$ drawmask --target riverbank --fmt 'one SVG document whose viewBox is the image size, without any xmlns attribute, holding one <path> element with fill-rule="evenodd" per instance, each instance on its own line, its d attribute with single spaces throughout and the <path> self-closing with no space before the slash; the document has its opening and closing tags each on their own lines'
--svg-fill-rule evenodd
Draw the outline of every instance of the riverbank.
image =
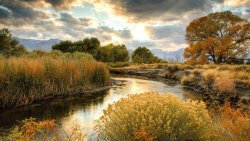
<svg viewBox="0 0 250 141">
<path fill-rule="evenodd" d="M 50 119 L 55 119 L 58 124 L 58 127 L 64 127 L 64 129 L 70 133 L 71 125 L 77 122 L 81 125 L 88 134 L 89 139 L 95 140 L 92 135 L 93 131 L 92 128 L 94 128 L 92 123 L 97 119 L 103 114 L 103 110 L 107 109 L 107 106 L 123 98 L 127 98 L 129 94 L 130 95 L 142 93 L 147 92 L 158 92 L 162 94 L 172 94 L 177 96 L 184 100 L 189 99 L 195 100 L 199 97 L 190 90 L 184 89 L 181 85 L 166 81 L 166 79 L 162 79 L 163 81 L 156 79 L 144 77 L 124 76 L 111 75 L 111 84 L 114 80 L 115 83 L 110 88 L 103 91 L 99 91 L 95 93 L 89 93 L 77 95 L 67 95 L 63 97 L 56 97 L 17 108 L 13 108 L 9 110 L 4 112 L 0 112 L 0 128 L 5 129 L 9 129 L 14 126 L 12 125 L 16 125 L 20 122 L 16 122 L 32 117 L 35 118 L 39 121 Z"/>
<path fill-rule="evenodd" d="M 172 80 L 182 84 L 185 87 L 199 93 L 202 98 L 206 101 L 216 101 L 217 104 L 222 104 L 226 102 L 231 102 L 234 106 L 238 107 L 243 105 L 249 105 L 250 99 L 250 65 L 201 65 L 193 66 L 181 64 L 167 64 L 149 65 L 145 65 L 130 66 L 118 68 L 111 68 L 110 71 L 113 74 L 134 75 L 143 76 L 151 78 L 158 78 Z M 248 106 L 244 106 L 245 109 Z"/>
</svg>

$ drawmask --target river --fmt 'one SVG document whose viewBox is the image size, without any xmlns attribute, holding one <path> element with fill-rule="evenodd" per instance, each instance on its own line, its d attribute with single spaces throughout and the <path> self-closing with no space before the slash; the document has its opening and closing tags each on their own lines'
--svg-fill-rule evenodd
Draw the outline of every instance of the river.
<svg viewBox="0 0 250 141">
<path fill-rule="evenodd" d="M 118 84 L 104 91 L 98 92 L 93 94 L 85 95 L 70 96 L 48 100 L 22 107 L 13 109 L 5 112 L 0 112 L 0 128 L 7 129 L 15 125 L 20 121 L 26 118 L 32 117 L 39 120 L 52 119 L 56 120 L 59 128 L 63 129 L 67 132 L 71 130 L 73 125 L 76 123 L 80 124 L 81 126 L 87 134 L 87 140 L 93 140 L 97 137 L 93 130 L 94 125 L 94 121 L 98 119 L 103 113 L 103 110 L 110 104 L 122 98 L 124 98 L 131 94 L 141 93 L 146 92 L 155 91 L 163 94 L 168 93 L 174 94 L 183 99 L 198 99 L 198 96 L 194 92 L 184 89 L 180 84 L 168 81 L 167 80 L 163 81 L 134 77 L 117 76 L 111 78 L 119 82 Z"/>
</svg>

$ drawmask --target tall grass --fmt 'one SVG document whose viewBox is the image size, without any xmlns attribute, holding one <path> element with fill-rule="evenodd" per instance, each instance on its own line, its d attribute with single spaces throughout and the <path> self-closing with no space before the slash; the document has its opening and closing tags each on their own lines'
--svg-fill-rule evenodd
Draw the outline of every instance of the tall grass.
<svg viewBox="0 0 250 141">
<path fill-rule="evenodd" d="M 109 79 L 109 74 L 108 70 L 104 64 L 93 60 L 89 60 L 85 58 L 78 59 L 60 58 L 45 57 L 35 58 L 31 59 L 31 58 L 20 57 L 22 58 L 11 58 L 7 59 L 3 58 L 0 59 L 0 106 L 4 108 L 9 107 L 23 105 L 30 103 L 34 101 L 43 99 L 49 97 L 59 95 L 63 95 L 76 93 L 80 93 L 87 89 L 90 89 L 95 87 L 104 86 L 108 83 Z"/>
</svg>

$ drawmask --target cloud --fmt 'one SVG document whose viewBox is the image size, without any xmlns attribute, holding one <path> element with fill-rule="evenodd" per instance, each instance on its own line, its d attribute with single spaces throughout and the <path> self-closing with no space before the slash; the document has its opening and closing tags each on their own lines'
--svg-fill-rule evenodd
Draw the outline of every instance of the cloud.
<svg viewBox="0 0 250 141">
<path fill-rule="evenodd" d="M 171 40 L 175 42 L 183 43 L 184 39 L 185 30 L 185 26 L 183 25 L 164 25 L 160 26 L 149 26 L 145 27 L 145 29 L 147 32 L 150 38 L 154 40 L 159 39 L 167 39 Z"/>
<path fill-rule="evenodd" d="M 51 4 L 52 6 L 58 9 L 66 9 L 70 8 L 76 4 L 77 0 L 45 0 L 46 2 Z"/>
<path fill-rule="evenodd" d="M 195 10 L 198 11 L 202 11 L 206 10 L 211 7 L 212 3 L 211 4 L 211 0 L 109 0 L 109 2 L 112 6 L 114 11 L 117 15 L 121 15 L 124 16 L 133 21 L 141 22 L 144 21 L 151 21 L 155 20 L 162 21 L 166 21 L 177 20 L 185 14 L 189 12 L 191 12 Z M 213 1 L 217 2 L 218 1 L 212 0 Z"/>
<path fill-rule="evenodd" d="M 11 11 L 7 8 L 3 6 L 0 6 L 0 19 L 5 18 L 7 18 L 11 16 Z"/>
<path fill-rule="evenodd" d="M 61 18 L 59 20 L 63 22 L 67 25 L 70 26 L 74 26 L 72 27 L 77 26 L 79 25 L 80 26 L 87 26 L 91 24 L 91 19 L 85 18 L 78 18 L 80 19 L 75 18 L 71 15 L 67 13 L 62 13 L 60 14 Z"/>
<path fill-rule="evenodd" d="M 44 19 L 48 18 L 48 15 L 43 12 L 33 9 L 33 8 L 21 1 L 14 0 L 12 1 L 0 1 L 1 8 L 0 9 L 1 12 L 0 21 L 1 24 L 10 25 L 21 26 L 26 24 L 27 23 L 32 23 L 40 19 Z"/>
<path fill-rule="evenodd" d="M 250 1 L 248 0 L 224 0 L 223 4 L 227 6 L 237 7 L 246 6 L 250 6 Z"/>
<path fill-rule="evenodd" d="M 64 40 L 77 40 L 89 37 L 98 37 L 103 44 L 112 42 L 125 44 L 131 49 L 140 46 L 145 46 L 152 49 L 157 48 L 164 50 L 176 50 L 187 46 L 185 39 L 185 29 L 189 22 L 199 17 L 207 15 L 208 13 L 227 10 L 231 10 L 235 14 L 245 18 L 250 19 L 250 9 L 249 0 L 102 0 L 44 0 L 0 0 L 0 28 L 4 27 L 8 27 L 14 35 L 25 38 L 42 39 L 58 38 Z"/>
<path fill-rule="evenodd" d="M 128 40 L 132 38 L 130 30 L 125 29 L 121 30 L 116 30 L 107 26 L 99 26 L 101 27 L 93 28 L 88 28 L 84 29 L 85 32 L 93 36 L 100 38 L 101 41 L 105 41 L 112 40 L 114 37 L 119 38 L 122 40 Z"/>
<path fill-rule="evenodd" d="M 150 49 L 160 49 L 166 51 L 166 50 L 171 51 L 175 51 L 188 46 L 186 43 L 177 43 L 168 41 L 168 40 L 163 39 L 161 40 L 155 40 L 141 41 L 135 40 L 125 41 L 124 43 L 129 49 L 134 50 L 136 48 L 141 46 L 142 47 L 146 47 Z"/>
<path fill-rule="evenodd" d="M 73 8 L 72 7 L 77 5 L 77 0 L 18 0 L 21 1 L 27 4 L 28 5 L 34 6 L 37 7 L 45 7 L 49 5 L 53 7 L 58 10 L 62 10 L 67 9 Z"/>
<path fill-rule="evenodd" d="M 151 48 L 155 46 L 155 42 L 151 41 L 144 41 L 133 40 L 125 42 L 125 45 L 129 47 L 129 49 L 134 49 L 138 47 L 144 47 Z"/>
</svg>

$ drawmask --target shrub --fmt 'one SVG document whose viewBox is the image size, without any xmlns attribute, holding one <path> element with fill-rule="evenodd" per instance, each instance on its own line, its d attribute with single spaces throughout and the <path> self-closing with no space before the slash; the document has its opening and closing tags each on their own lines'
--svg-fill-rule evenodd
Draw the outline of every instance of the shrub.
<svg viewBox="0 0 250 141">
<path fill-rule="evenodd" d="M 216 79 L 218 76 L 218 72 L 215 70 L 206 70 L 208 71 L 204 71 L 202 75 L 203 76 L 206 81 L 207 79 L 207 81 Z"/>
<path fill-rule="evenodd" d="M 215 125 L 221 138 L 218 140 L 236 141 L 248 141 L 250 138 L 250 119 L 248 115 L 247 117 L 247 114 L 242 112 L 238 109 L 233 109 L 230 105 L 229 103 L 225 103 L 224 107 L 223 105 L 220 112 L 212 113 L 213 118 L 214 122 Z"/>
<path fill-rule="evenodd" d="M 107 65 L 113 68 L 125 67 L 130 65 L 130 63 L 128 62 L 110 62 L 106 64 L 109 64 Z"/>
<path fill-rule="evenodd" d="M 180 140 L 207 140 L 213 137 L 213 130 L 212 123 L 205 106 L 204 102 L 190 101 L 183 101 L 176 96 L 169 94 L 161 95 L 157 93 L 153 92 L 146 93 L 137 95 L 131 95 L 127 98 L 124 98 L 119 101 L 112 104 L 104 111 L 104 115 L 97 121 L 96 125 L 96 129 L 99 134 L 99 138 L 101 139 L 113 141 L 118 140 L 158 140 L 156 141 L 167 140 L 171 141 Z"/>
<path fill-rule="evenodd" d="M 174 78 L 174 73 L 168 70 L 166 70 L 165 74 L 164 74 L 166 78 L 172 78 L 170 79 Z"/>
<path fill-rule="evenodd" d="M 236 93 L 236 89 L 234 81 L 232 79 L 218 78 L 215 80 L 215 84 L 214 84 L 216 88 L 217 88 L 219 92 L 224 93 L 230 93 L 228 94 Z"/>
<path fill-rule="evenodd" d="M 195 76 L 193 75 L 188 75 L 181 78 L 181 84 L 185 86 L 187 86 L 193 84 L 195 80 Z"/>
<path fill-rule="evenodd" d="M 24 120 L 20 122 L 20 124 L 11 129 L 9 133 L 1 137 L 0 136 L 0 140 L 9 141 L 41 141 L 39 140 L 48 141 L 57 141 L 61 140 L 74 141 L 84 141 L 86 135 L 82 128 L 77 123 L 73 125 L 72 131 L 70 134 L 65 132 L 62 128 L 63 132 L 58 130 L 55 120 L 49 120 L 37 121 L 37 120 L 33 118 L 29 118 Z"/>
</svg>

